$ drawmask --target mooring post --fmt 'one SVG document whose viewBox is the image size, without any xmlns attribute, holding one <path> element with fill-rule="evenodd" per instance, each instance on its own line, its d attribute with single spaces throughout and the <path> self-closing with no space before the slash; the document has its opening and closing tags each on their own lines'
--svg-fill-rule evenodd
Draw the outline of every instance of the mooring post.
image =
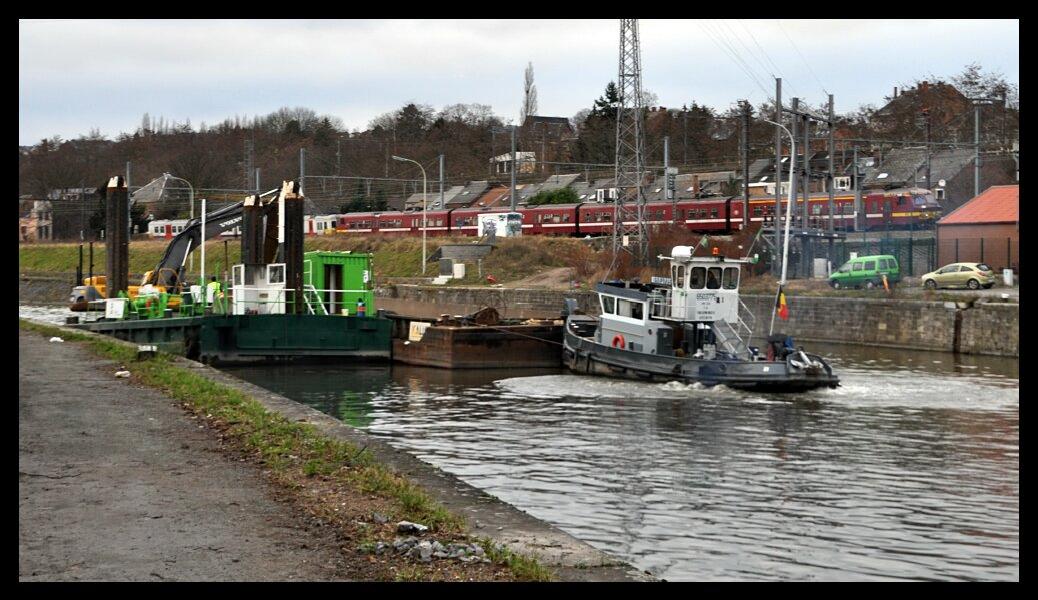
<svg viewBox="0 0 1038 600">
<path fill-rule="evenodd" d="M 106 196 L 106 298 L 116 298 L 120 292 L 126 292 L 128 288 L 128 221 L 129 217 L 127 189 L 123 177 L 115 176 L 110 179 L 107 185 Z"/>
<path fill-rule="evenodd" d="M 88 242 L 89 260 L 89 269 L 88 278 L 93 278 L 94 257 L 93 248 L 93 241 Z"/>
<path fill-rule="evenodd" d="M 287 296 L 290 303 L 289 312 L 297 314 L 305 313 L 305 304 L 303 290 L 303 247 L 304 231 L 303 224 L 304 200 L 299 183 L 286 181 L 282 192 L 284 199 L 283 211 L 284 225 L 284 259 L 286 274 L 286 287 L 292 290 Z"/>
<path fill-rule="evenodd" d="M 74 286 L 82 285 L 83 263 L 83 245 L 84 244 L 80 243 L 78 249 L 78 261 L 76 275 L 76 280 Z"/>
</svg>

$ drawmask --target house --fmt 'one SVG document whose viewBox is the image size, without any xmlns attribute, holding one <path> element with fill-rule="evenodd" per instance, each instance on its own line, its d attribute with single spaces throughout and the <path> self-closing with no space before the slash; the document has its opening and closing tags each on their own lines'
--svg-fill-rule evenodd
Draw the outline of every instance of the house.
<svg viewBox="0 0 1038 600">
<path fill-rule="evenodd" d="M 988 264 L 996 273 L 1007 267 L 1019 273 L 1019 185 L 1000 185 L 990 187 L 982 193 L 940 219 L 937 224 L 938 265 L 943 265 L 956 262 L 980 262 Z"/>
<path fill-rule="evenodd" d="M 517 150 L 515 159 L 517 166 L 517 174 L 533 174 L 536 170 L 536 163 L 537 161 L 535 152 L 518 152 Z M 511 169 L 512 157 L 510 152 L 493 157 L 490 160 L 495 174 L 500 175 L 511 174 Z"/>
<path fill-rule="evenodd" d="M 490 182 L 484 179 L 479 181 L 471 181 L 463 186 L 457 186 L 461 188 L 451 199 L 446 201 L 446 208 L 460 208 L 473 206 L 486 192 L 490 187 Z"/>
<path fill-rule="evenodd" d="M 49 241 L 53 239 L 53 206 L 50 200 L 32 200 L 30 210 L 23 210 L 29 207 L 29 202 L 20 200 L 19 227 L 19 241 Z"/>
<path fill-rule="evenodd" d="M 952 85 L 940 81 L 932 83 L 923 80 L 916 87 L 899 92 L 896 88 L 886 104 L 872 115 L 871 122 L 877 133 L 884 134 L 916 130 L 925 108 L 928 112 L 931 127 L 935 132 L 940 131 L 942 140 L 965 141 L 971 126 L 971 120 L 959 118 L 973 108 L 970 100 Z"/>
<path fill-rule="evenodd" d="M 498 185 L 490 187 L 469 206 L 476 208 L 493 208 L 495 207 L 509 205 L 510 187 L 502 185 Z"/>
<path fill-rule="evenodd" d="M 518 140 L 521 148 L 538 149 L 541 158 L 540 171 L 545 172 L 545 162 L 567 162 L 571 161 L 570 142 L 576 138 L 575 132 L 568 118 L 533 115 L 528 115 L 524 120 L 518 131 Z"/>
<path fill-rule="evenodd" d="M 953 149 L 932 150 L 930 154 L 930 188 L 946 214 L 962 205 L 973 196 L 974 184 L 974 149 Z M 863 169 L 862 185 L 865 190 L 881 190 L 908 187 L 926 188 L 926 176 L 927 152 L 925 147 L 894 148 L 875 159 L 872 166 Z M 1015 163 L 1011 158 L 996 154 L 984 153 L 981 162 L 981 181 L 986 185 L 998 185 L 1014 183 Z"/>
</svg>

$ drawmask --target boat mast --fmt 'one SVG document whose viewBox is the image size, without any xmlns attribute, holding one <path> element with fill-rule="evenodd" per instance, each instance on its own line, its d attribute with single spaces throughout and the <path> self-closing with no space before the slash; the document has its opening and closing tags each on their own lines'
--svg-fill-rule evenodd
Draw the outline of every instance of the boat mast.
<svg viewBox="0 0 1038 600">
<path fill-rule="evenodd" d="M 794 137 L 785 126 L 775 122 L 764 120 L 779 127 L 789 135 L 791 143 L 790 168 L 791 179 L 787 199 L 787 208 L 785 216 L 785 236 L 783 246 L 783 252 L 781 278 L 778 285 L 778 289 L 776 293 L 776 303 L 786 281 L 789 243 L 790 219 L 790 214 L 793 210 L 792 197 L 793 192 L 792 179 L 793 170 L 796 158 L 795 145 L 796 141 Z M 781 156 L 776 156 L 776 176 L 778 189 L 781 190 Z M 769 331 L 769 336 L 773 334 L 775 316 L 775 312 L 773 309 Z"/>
</svg>

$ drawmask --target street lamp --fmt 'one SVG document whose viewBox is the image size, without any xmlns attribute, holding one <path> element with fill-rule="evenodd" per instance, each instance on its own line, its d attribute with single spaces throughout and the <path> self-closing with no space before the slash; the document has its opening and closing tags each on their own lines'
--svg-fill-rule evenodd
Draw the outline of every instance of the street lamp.
<svg viewBox="0 0 1038 600">
<path fill-rule="evenodd" d="M 173 176 L 167 172 L 163 174 L 166 179 L 173 179 L 181 181 L 185 183 L 189 186 L 189 199 L 190 211 L 189 218 L 194 219 L 193 186 L 187 180 L 179 177 Z M 202 273 L 204 281 L 204 232 L 205 218 L 203 214 L 202 258 Z M 189 257 L 189 271 L 193 269 L 193 255 Z"/>
<path fill-rule="evenodd" d="M 413 160 L 393 155 L 392 158 L 398 161 L 411 162 L 418 166 L 421 170 L 423 178 L 423 202 L 422 253 L 422 274 L 424 275 L 426 271 L 426 243 L 427 221 L 427 181 L 425 171 L 421 164 Z"/>
<path fill-rule="evenodd" d="M 770 120 L 762 119 L 762 121 L 775 125 L 782 129 L 789 136 L 791 143 L 791 158 L 790 175 L 791 175 L 786 209 L 785 236 L 783 247 L 783 253 L 781 277 L 779 284 L 779 288 L 777 295 L 781 293 L 782 288 L 786 282 L 788 249 L 789 243 L 790 215 L 793 209 L 792 199 L 793 187 L 792 182 L 793 164 L 796 159 L 795 144 L 795 139 L 789 130 L 781 124 Z M 776 156 L 776 184 L 779 190 L 781 189 L 781 157 Z M 769 332 L 769 336 L 773 333 L 775 314 L 773 309 Z"/>
</svg>

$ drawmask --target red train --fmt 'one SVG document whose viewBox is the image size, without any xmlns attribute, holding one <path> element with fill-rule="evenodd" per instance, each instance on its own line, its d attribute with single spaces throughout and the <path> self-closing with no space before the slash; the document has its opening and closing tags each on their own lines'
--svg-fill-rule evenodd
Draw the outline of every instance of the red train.
<svg viewBox="0 0 1038 600">
<path fill-rule="evenodd" d="M 678 223 L 695 232 L 730 233 L 741 229 L 745 200 L 739 197 L 653 202 L 646 203 L 645 221 L 650 226 Z M 608 203 L 589 203 L 549 205 L 521 208 L 523 234 L 572 235 L 603 235 L 612 233 L 614 206 Z M 915 189 L 905 189 L 862 195 L 866 229 L 905 228 L 933 222 L 940 216 L 940 206 L 929 191 Z M 335 215 L 335 231 L 339 233 L 363 233 L 422 234 L 422 212 L 367 212 Z M 478 235 L 478 214 L 511 212 L 505 207 L 491 209 L 460 208 L 427 211 L 427 235 Z M 854 195 L 835 195 L 834 200 L 835 230 L 848 230 L 854 228 Z M 809 227 L 828 227 L 828 194 L 814 194 L 809 201 Z M 774 197 L 750 197 L 750 221 L 771 224 L 775 206 Z M 794 218 L 800 215 L 802 209 L 798 208 Z M 802 207 L 802 198 L 796 203 Z"/>
</svg>

